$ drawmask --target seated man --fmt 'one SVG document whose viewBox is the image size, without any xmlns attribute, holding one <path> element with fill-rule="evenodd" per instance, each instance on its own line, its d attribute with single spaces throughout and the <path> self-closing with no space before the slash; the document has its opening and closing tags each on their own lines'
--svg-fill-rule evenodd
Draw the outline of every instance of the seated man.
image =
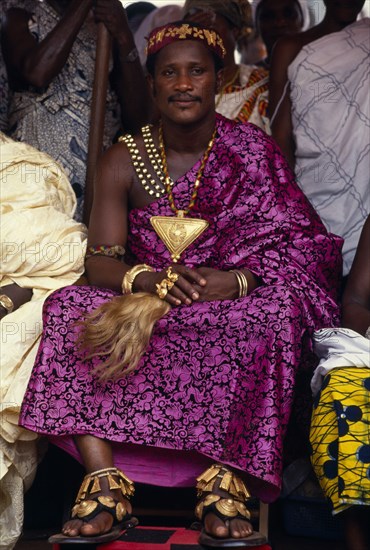
<svg viewBox="0 0 370 550">
<path fill-rule="evenodd" d="M 163 486 L 198 486 L 197 516 L 203 525 L 200 543 L 229 548 L 240 542 L 257 545 L 265 540 L 252 529 L 246 504 L 249 492 L 269 503 L 278 497 L 281 485 L 283 441 L 291 409 L 296 374 L 299 368 L 313 368 L 311 335 L 315 329 L 338 323 L 337 293 L 341 268 L 341 239 L 328 233 L 294 180 L 288 165 L 271 138 L 252 124 L 240 124 L 215 114 L 215 97 L 225 49 L 222 40 L 214 30 L 182 21 L 153 30 L 148 40 L 147 66 L 155 101 L 162 118 L 158 125 L 144 128 L 139 136 L 127 136 L 103 155 L 98 168 L 86 266 L 90 287 L 70 287 L 52 294 L 44 310 L 44 335 L 23 406 L 21 425 L 46 436 L 83 462 L 87 473 L 69 520 L 54 541 L 108 541 L 119 537 L 123 527 L 131 525 L 132 480 Z"/>
<path fill-rule="evenodd" d="M 59 165 L 47 155 L 26 144 L 15 142 L 0 132 L 1 251 L 0 258 L 1 382 L 0 444 L 0 516 L 1 548 L 5 550 L 11 549 L 22 532 L 23 516 L 23 493 L 31 484 L 35 475 L 38 459 L 36 434 L 18 427 L 18 420 L 21 404 L 34 363 L 42 329 L 42 307 L 47 296 L 60 287 L 75 283 L 84 270 L 84 258 L 86 246 L 86 228 L 72 219 L 76 206 L 76 199 L 67 177 Z"/>
</svg>

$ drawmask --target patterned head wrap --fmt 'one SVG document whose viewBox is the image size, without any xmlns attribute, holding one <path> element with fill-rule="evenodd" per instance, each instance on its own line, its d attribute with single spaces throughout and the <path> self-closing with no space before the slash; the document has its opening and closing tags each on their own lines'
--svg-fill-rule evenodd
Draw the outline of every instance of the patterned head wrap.
<svg viewBox="0 0 370 550">
<path fill-rule="evenodd" d="M 301 10 L 303 21 L 302 31 L 307 30 L 310 26 L 310 14 L 309 9 L 307 4 L 307 0 L 295 0 L 296 2 L 299 6 Z M 256 25 L 256 18 L 257 10 L 259 6 L 263 1 L 264 0 L 252 0 L 252 14 L 255 27 Z"/>
<path fill-rule="evenodd" d="M 215 30 L 190 23 L 180 21 L 168 24 L 157 28 L 152 31 L 148 37 L 147 50 L 147 56 L 153 55 L 166 46 L 174 42 L 188 40 L 195 40 L 200 42 L 207 47 L 217 56 L 221 59 L 225 58 L 226 51 L 222 39 Z"/>
<path fill-rule="evenodd" d="M 243 29 L 245 27 L 250 27 L 252 22 L 251 7 L 248 0 L 186 0 L 183 8 L 184 16 L 188 15 L 191 9 L 204 10 L 208 11 L 210 10 L 226 18 L 231 24 L 239 29 Z"/>
</svg>

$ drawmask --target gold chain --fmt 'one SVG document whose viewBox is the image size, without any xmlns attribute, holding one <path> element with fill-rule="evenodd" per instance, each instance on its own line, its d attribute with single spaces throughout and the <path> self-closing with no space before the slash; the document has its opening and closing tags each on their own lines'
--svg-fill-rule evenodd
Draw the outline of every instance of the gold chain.
<svg viewBox="0 0 370 550">
<path fill-rule="evenodd" d="M 200 167 L 197 174 L 189 204 L 186 210 L 178 210 L 175 205 L 171 187 L 171 179 L 168 172 L 167 160 L 164 143 L 162 123 L 160 123 L 159 132 L 159 140 L 161 156 L 162 160 L 163 172 L 165 176 L 165 188 L 167 193 L 170 206 L 172 211 L 177 215 L 180 213 L 185 216 L 194 206 L 204 169 L 213 146 L 217 131 L 216 126 L 203 156 Z"/>
</svg>

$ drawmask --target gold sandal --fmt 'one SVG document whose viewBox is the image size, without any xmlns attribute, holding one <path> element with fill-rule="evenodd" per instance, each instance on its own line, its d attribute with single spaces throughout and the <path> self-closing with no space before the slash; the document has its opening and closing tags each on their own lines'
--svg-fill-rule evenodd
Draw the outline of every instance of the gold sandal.
<svg viewBox="0 0 370 550">
<path fill-rule="evenodd" d="M 113 523 L 110 531 L 101 535 L 83 536 L 68 536 L 61 533 L 50 537 L 48 542 L 53 543 L 67 544 L 78 543 L 105 543 L 118 539 L 125 530 L 134 527 L 138 524 L 138 520 L 129 513 L 124 503 L 110 496 L 100 495 L 97 497 L 91 497 L 91 495 L 101 492 L 100 478 L 107 477 L 109 486 L 109 490 L 120 490 L 123 496 L 128 500 L 134 493 L 134 485 L 132 481 L 124 475 L 122 471 L 113 467 L 95 471 L 85 476 L 80 488 L 70 515 L 70 519 L 78 519 L 85 523 L 87 523 L 103 511 L 109 513 L 113 518 Z M 116 482 L 114 478 L 118 479 Z"/>
<path fill-rule="evenodd" d="M 250 520 L 251 515 L 245 504 L 246 501 L 251 498 L 245 484 L 241 478 L 224 466 L 219 464 L 214 464 L 201 475 L 197 479 L 197 495 L 199 500 L 194 513 L 204 526 L 204 519 L 208 513 L 212 513 L 219 517 L 227 526 L 232 519 Z M 242 538 L 218 538 L 207 533 L 203 527 L 201 534 L 199 538 L 199 543 L 203 546 L 213 548 L 241 548 L 257 546 L 265 544 L 268 540 L 260 533 L 255 531 L 249 536 Z M 221 492 L 226 492 L 228 496 L 222 496 Z"/>
</svg>

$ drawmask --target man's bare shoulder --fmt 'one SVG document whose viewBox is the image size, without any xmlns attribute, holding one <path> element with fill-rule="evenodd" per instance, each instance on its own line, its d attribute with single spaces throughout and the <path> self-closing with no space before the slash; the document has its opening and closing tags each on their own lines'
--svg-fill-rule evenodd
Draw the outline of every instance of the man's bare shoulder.
<svg viewBox="0 0 370 550">
<path fill-rule="evenodd" d="M 128 191 L 132 184 L 134 172 L 131 157 L 126 145 L 122 142 L 118 142 L 107 149 L 102 155 L 99 160 L 97 171 L 98 181 L 103 181 L 103 186 L 119 187 Z"/>
<path fill-rule="evenodd" d="M 129 162 L 132 168 L 132 159 L 131 154 L 136 155 L 137 160 L 143 161 L 146 156 L 146 147 L 143 136 L 142 131 L 134 134 L 125 134 L 120 137 L 118 144 L 112 147 L 114 155 L 120 158 L 123 153 L 125 161 L 124 162 Z M 130 139 L 126 142 L 126 138 Z M 154 130 L 151 130 L 152 135 Z M 117 146 L 123 146 L 121 147 L 115 147 Z"/>
</svg>

